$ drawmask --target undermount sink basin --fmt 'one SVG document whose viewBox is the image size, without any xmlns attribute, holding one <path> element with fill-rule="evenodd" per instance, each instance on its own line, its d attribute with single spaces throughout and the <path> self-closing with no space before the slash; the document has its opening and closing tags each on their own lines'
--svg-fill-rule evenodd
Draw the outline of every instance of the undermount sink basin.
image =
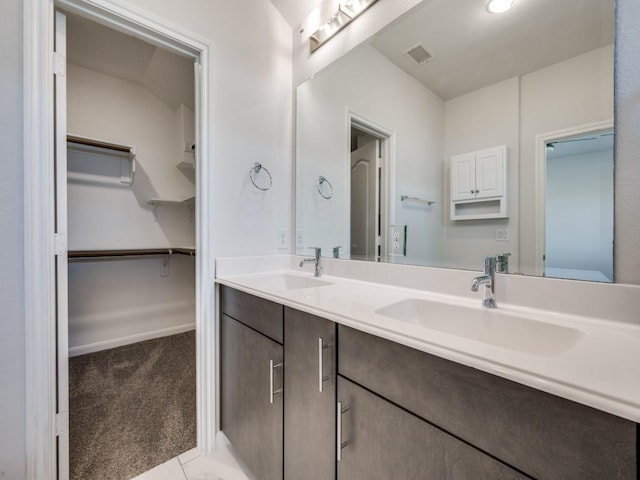
<svg viewBox="0 0 640 480">
<path fill-rule="evenodd" d="M 476 309 L 419 299 L 407 299 L 379 309 L 374 313 L 401 321 L 409 322 L 452 335 L 521 352 L 542 356 L 556 356 L 570 349 L 578 343 L 585 334 L 581 330 L 530 319 L 496 309 Z"/>
<path fill-rule="evenodd" d="M 283 290 L 294 290 L 319 287 L 332 285 L 332 283 L 313 277 L 306 277 L 288 274 L 275 274 L 272 275 L 256 278 L 252 283 L 261 288 L 269 288 Z"/>
</svg>

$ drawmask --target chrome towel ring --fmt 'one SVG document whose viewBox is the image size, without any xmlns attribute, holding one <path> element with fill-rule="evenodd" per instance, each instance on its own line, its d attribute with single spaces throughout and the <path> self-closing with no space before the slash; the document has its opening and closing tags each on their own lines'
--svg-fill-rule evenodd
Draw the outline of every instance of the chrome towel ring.
<svg viewBox="0 0 640 480">
<path fill-rule="evenodd" d="M 268 191 L 272 186 L 273 181 L 271 175 L 267 168 L 257 161 L 251 169 L 250 168 L 249 176 L 252 183 L 256 188 L 262 191 Z M 254 177 L 255 176 L 259 175 L 261 171 L 264 171 L 268 177 L 268 182 L 269 182 L 268 186 L 264 187 L 259 186 Z"/>
<path fill-rule="evenodd" d="M 318 177 L 317 189 L 318 193 L 325 199 L 331 199 L 333 196 L 333 187 L 331 183 L 328 179 L 323 176 Z M 325 193 L 326 189 L 324 186 L 326 184 L 329 188 L 329 192 Z"/>
</svg>

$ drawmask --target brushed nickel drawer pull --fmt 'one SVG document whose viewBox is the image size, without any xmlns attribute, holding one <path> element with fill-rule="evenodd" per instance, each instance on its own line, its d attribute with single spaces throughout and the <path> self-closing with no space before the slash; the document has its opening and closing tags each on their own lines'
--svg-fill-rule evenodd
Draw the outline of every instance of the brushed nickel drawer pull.
<svg viewBox="0 0 640 480">
<path fill-rule="evenodd" d="M 349 407 L 342 407 L 342 402 L 338 400 L 337 405 L 337 436 L 336 434 L 337 442 L 337 461 L 342 461 L 342 451 L 349 443 L 349 441 L 342 441 L 342 415 L 348 411 L 349 411 Z"/>
<path fill-rule="evenodd" d="M 272 405 L 274 402 L 274 395 L 282 393 L 283 389 L 281 388 L 274 390 L 274 372 L 275 368 L 280 368 L 284 365 L 282 362 L 275 364 L 273 360 L 269 360 L 270 365 L 269 369 L 270 381 L 270 392 L 269 390 L 270 396 L 269 398 Z"/>
<path fill-rule="evenodd" d="M 329 345 L 323 343 L 323 338 L 319 336 L 318 341 L 318 389 L 321 394 L 323 391 L 323 383 L 329 380 L 329 376 L 324 376 L 323 367 L 323 350 L 328 348 Z"/>
</svg>

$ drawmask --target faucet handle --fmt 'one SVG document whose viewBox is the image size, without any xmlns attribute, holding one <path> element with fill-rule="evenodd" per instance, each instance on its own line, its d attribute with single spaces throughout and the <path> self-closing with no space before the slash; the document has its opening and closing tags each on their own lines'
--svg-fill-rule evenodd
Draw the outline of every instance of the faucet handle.
<svg viewBox="0 0 640 480">
<path fill-rule="evenodd" d="M 498 254 L 496 257 L 496 272 L 499 273 L 508 273 L 509 260 L 509 256 L 511 256 L 511 253 L 501 253 L 503 254 Z"/>
<path fill-rule="evenodd" d="M 316 257 L 317 258 L 321 256 L 321 247 L 307 247 L 307 248 L 313 249 Z"/>
<path fill-rule="evenodd" d="M 335 246 L 337 247 L 333 247 L 333 258 L 339 258 L 340 250 L 343 247 L 339 246 Z"/>
<path fill-rule="evenodd" d="M 496 264 L 497 256 L 491 255 L 487 255 L 483 257 L 484 269 L 486 274 L 495 269 Z"/>
</svg>

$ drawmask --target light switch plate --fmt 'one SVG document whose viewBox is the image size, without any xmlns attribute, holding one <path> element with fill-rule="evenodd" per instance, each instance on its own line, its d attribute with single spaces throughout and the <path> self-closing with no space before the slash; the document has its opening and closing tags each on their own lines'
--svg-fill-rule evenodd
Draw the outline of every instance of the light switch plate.
<svg viewBox="0 0 640 480">
<path fill-rule="evenodd" d="M 288 229 L 286 228 L 279 228 L 278 231 L 277 248 L 280 249 L 287 249 L 288 247 Z"/>
<path fill-rule="evenodd" d="M 297 229 L 296 232 L 296 250 L 299 250 L 304 248 L 304 238 L 303 229 Z"/>
</svg>

